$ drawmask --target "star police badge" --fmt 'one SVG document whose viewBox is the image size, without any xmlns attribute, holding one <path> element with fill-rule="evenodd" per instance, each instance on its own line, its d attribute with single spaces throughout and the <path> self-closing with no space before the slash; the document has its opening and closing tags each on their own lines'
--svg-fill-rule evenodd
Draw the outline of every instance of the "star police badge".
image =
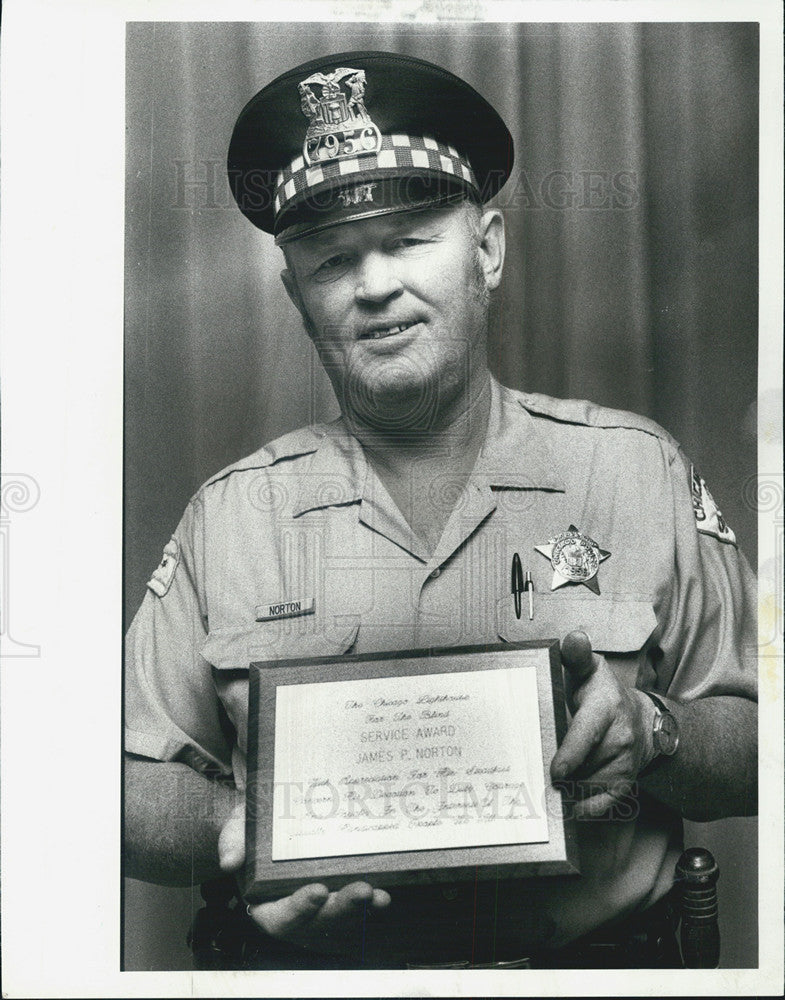
<svg viewBox="0 0 785 1000">
<path fill-rule="evenodd" d="M 575 525 L 570 525 L 568 530 L 550 539 L 545 545 L 535 546 L 535 550 L 550 560 L 554 573 L 551 590 L 557 589 L 567 584 L 583 584 L 599 596 L 600 592 L 597 574 L 600 564 L 612 554 L 608 551 L 602 550 L 592 538 L 579 532 Z"/>
<path fill-rule="evenodd" d="M 365 107 L 366 76 L 364 70 L 340 66 L 330 74 L 315 73 L 299 83 L 301 108 L 309 123 L 303 146 L 303 156 L 307 163 L 312 164 L 362 154 L 378 152 L 381 148 L 381 135 L 379 129 L 371 119 Z M 319 97 L 313 90 L 319 88 Z"/>
</svg>

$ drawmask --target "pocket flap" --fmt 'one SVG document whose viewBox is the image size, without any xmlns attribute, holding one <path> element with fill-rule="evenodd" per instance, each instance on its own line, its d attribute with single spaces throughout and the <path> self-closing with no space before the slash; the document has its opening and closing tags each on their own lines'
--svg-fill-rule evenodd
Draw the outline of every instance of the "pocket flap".
<svg viewBox="0 0 785 1000">
<path fill-rule="evenodd" d="M 304 657 L 340 655 L 350 649 L 354 643 L 359 627 L 358 623 L 330 628 L 324 632 L 303 634 L 289 633 L 280 628 L 281 622 L 265 622 L 230 628 L 215 629 L 210 632 L 201 650 L 201 655 L 214 667 L 220 670 L 248 670 L 250 663 L 268 660 L 291 659 Z"/>
<path fill-rule="evenodd" d="M 521 619 L 516 619 L 512 594 L 497 602 L 498 636 L 507 641 L 561 639 L 571 630 L 581 628 L 589 635 L 593 649 L 602 652 L 631 652 L 641 650 L 658 623 L 651 603 L 647 601 L 618 599 L 585 599 L 555 593 L 537 593 L 533 595 L 534 618 L 530 621 L 528 615 L 528 595 L 522 594 Z"/>
</svg>

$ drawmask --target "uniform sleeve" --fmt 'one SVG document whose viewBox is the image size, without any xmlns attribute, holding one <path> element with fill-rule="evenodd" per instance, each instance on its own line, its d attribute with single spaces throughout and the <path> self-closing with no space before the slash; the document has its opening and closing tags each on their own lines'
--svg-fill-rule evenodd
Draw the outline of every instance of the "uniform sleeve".
<svg viewBox="0 0 785 1000">
<path fill-rule="evenodd" d="M 206 636 L 206 612 L 203 580 L 203 512 L 201 503 L 197 498 L 189 506 L 165 550 L 163 559 L 148 583 L 145 598 L 127 634 L 125 660 L 125 739 L 128 752 L 161 761 L 181 761 L 202 772 L 229 774 L 231 770 L 231 749 L 222 708 L 217 697 L 209 665 L 199 653 Z"/>
<path fill-rule="evenodd" d="M 757 604 L 756 581 L 748 563 L 699 474 L 678 448 L 671 464 L 675 545 L 672 585 L 660 644 L 663 656 L 657 668 L 659 690 L 680 700 L 690 700 L 709 696 L 728 695 L 757 700 Z"/>
</svg>

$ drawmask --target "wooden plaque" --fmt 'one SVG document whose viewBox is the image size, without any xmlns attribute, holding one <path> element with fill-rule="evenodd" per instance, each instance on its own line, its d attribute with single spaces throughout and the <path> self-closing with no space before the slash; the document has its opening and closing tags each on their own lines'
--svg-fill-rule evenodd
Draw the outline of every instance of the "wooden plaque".
<svg viewBox="0 0 785 1000">
<path fill-rule="evenodd" d="M 249 902 L 284 894 L 315 880 L 333 888 L 361 878 L 381 887 L 404 883 L 577 873 L 573 824 L 565 815 L 561 794 L 551 786 L 548 767 L 567 726 L 558 642 L 509 643 L 251 663 L 246 806 L 246 862 L 243 891 Z"/>
</svg>

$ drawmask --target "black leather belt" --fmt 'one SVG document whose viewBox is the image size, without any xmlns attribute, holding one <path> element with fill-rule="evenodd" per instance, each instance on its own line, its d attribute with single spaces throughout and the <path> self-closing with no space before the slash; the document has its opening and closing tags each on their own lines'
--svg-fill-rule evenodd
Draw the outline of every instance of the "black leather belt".
<svg viewBox="0 0 785 1000">
<path fill-rule="evenodd" d="M 468 961 L 433 964 L 406 964 L 409 969 L 506 969 L 529 968 L 535 969 L 624 968 L 682 968 L 682 961 L 676 935 L 679 915 L 676 893 L 674 890 L 647 910 L 624 921 L 606 925 L 576 940 L 563 948 L 534 950 L 529 957 L 508 961 L 472 964 Z"/>
<path fill-rule="evenodd" d="M 428 962 L 426 956 L 386 960 L 378 957 L 368 961 L 362 954 L 353 956 L 324 954 L 304 949 L 264 934 L 245 912 L 244 905 L 223 900 L 220 908 L 208 906 L 199 912 L 189 935 L 196 967 L 200 969 L 240 969 L 303 970 L 391 968 L 408 969 L 452 969 L 665 968 L 681 968 L 682 964 L 675 933 L 679 914 L 674 891 L 642 913 L 600 928 L 562 948 L 537 950 L 527 955 L 509 956 L 500 961 L 474 961 L 470 959 Z"/>
<path fill-rule="evenodd" d="M 683 964 L 676 934 L 679 920 L 679 908 L 676 889 L 643 912 L 602 927 L 572 942 L 564 948 L 540 951 L 532 956 L 530 968 L 604 969 L 617 968 L 682 968 Z"/>
</svg>

